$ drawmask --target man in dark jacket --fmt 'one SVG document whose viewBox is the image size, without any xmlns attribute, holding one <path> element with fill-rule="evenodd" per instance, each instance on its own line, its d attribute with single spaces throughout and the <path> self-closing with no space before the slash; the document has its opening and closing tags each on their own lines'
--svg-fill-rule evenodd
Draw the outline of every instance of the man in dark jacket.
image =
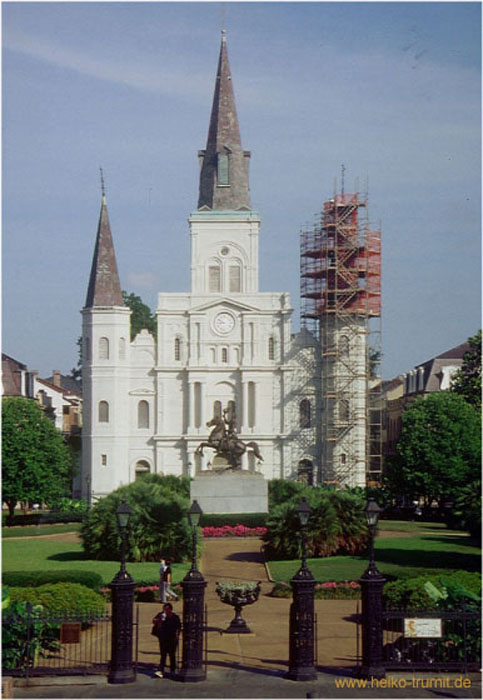
<svg viewBox="0 0 483 700">
<path fill-rule="evenodd" d="M 176 652 L 181 626 L 181 622 L 179 617 L 173 610 L 171 603 L 164 604 L 162 612 L 157 614 L 153 620 L 153 624 L 155 625 L 160 647 L 160 669 L 154 674 L 158 677 L 164 677 L 164 670 L 167 656 L 169 656 L 171 674 L 175 675 L 176 669 Z"/>
</svg>

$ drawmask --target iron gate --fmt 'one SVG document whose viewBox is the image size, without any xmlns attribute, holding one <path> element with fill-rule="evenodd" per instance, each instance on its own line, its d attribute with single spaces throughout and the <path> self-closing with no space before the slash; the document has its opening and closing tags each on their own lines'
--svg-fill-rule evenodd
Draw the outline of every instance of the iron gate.
<svg viewBox="0 0 483 700">
<path fill-rule="evenodd" d="M 383 610 L 383 662 L 386 669 L 441 670 L 467 672 L 471 670 L 478 670 L 481 666 L 481 611 L 475 606 L 464 605 L 458 610 L 423 610 L 389 609 Z"/>
<path fill-rule="evenodd" d="M 4 612 L 2 616 L 2 674 L 26 678 L 45 675 L 87 675 L 107 673 L 111 656 L 111 642 L 112 618 L 110 613 L 100 614 L 84 611 L 67 614 L 52 614 L 28 603 L 25 612 Z M 133 626 L 133 660 L 135 673 L 137 670 L 139 627 L 139 607 L 137 605 Z"/>
</svg>

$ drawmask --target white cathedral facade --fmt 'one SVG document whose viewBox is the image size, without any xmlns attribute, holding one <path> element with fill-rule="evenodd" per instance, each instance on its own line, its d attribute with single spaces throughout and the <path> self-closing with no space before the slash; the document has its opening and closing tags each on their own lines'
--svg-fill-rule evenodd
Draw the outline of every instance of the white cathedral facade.
<svg viewBox="0 0 483 700">
<path fill-rule="evenodd" d="M 267 479 L 297 477 L 301 460 L 314 474 L 314 483 L 321 478 L 318 394 L 320 379 L 316 342 L 304 332 L 293 336 L 291 328 L 292 308 L 288 292 L 259 293 L 258 285 L 258 256 L 260 217 L 251 207 L 249 188 L 249 153 L 242 148 L 224 35 L 222 40 L 206 149 L 200 152 L 200 182 L 198 208 L 189 215 L 191 246 L 191 292 L 159 293 L 157 309 L 157 340 L 145 330 L 130 341 L 130 309 L 124 306 L 104 194 L 83 320 L 83 378 L 84 410 L 82 472 L 82 493 L 88 500 L 100 498 L 146 472 L 190 476 L 212 467 L 213 451 L 205 448 L 203 455 L 196 453 L 197 446 L 208 437 L 207 422 L 228 406 L 235 407 L 237 429 L 240 440 L 257 442 L 264 461 L 259 461 L 249 449 L 243 456 L 243 469 L 260 471 Z"/>
</svg>

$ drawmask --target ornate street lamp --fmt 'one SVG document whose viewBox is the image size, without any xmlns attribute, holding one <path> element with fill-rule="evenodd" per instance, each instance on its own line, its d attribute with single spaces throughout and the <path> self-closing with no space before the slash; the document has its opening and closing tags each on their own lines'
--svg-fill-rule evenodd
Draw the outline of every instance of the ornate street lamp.
<svg viewBox="0 0 483 700">
<path fill-rule="evenodd" d="M 314 660 L 314 596 L 315 580 L 306 563 L 306 541 L 305 528 L 308 522 L 311 509 L 304 497 L 298 506 L 297 511 L 301 527 L 302 541 L 302 555 L 301 568 L 290 581 L 293 592 L 293 601 L 290 608 L 289 655 L 289 670 L 285 678 L 300 681 L 316 680 L 317 676 Z"/>
<path fill-rule="evenodd" d="M 111 657 L 108 682 L 117 684 L 134 682 L 136 676 L 133 664 L 133 608 L 135 583 L 125 568 L 126 546 L 126 532 L 131 511 L 127 503 L 123 500 L 116 512 L 118 526 L 121 538 L 121 568 L 110 584 L 112 595 L 112 626 Z"/>
<path fill-rule="evenodd" d="M 189 521 L 192 528 L 192 566 L 182 581 L 183 595 L 183 627 L 182 666 L 178 678 L 184 682 L 198 682 L 206 679 L 206 673 L 203 663 L 204 602 L 204 591 L 207 584 L 202 575 L 197 569 L 196 554 L 196 529 L 203 511 L 195 499 L 188 512 Z"/>
<path fill-rule="evenodd" d="M 369 554 L 369 565 L 360 580 L 362 604 L 362 665 L 360 671 L 360 675 L 365 678 L 382 678 L 386 675 L 383 660 L 383 587 L 386 580 L 375 565 L 374 548 L 375 533 L 381 509 L 373 498 L 370 498 L 365 509 L 366 518 L 370 533 Z"/>
</svg>

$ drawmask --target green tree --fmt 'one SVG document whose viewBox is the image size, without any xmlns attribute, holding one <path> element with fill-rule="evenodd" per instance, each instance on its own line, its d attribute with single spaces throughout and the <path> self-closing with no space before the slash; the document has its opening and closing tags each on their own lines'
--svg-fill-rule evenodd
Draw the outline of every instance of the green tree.
<svg viewBox="0 0 483 700">
<path fill-rule="evenodd" d="M 132 511 L 129 523 L 126 558 L 131 561 L 157 561 L 161 553 L 174 560 L 183 560 L 191 551 L 191 530 L 188 523 L 187 514 L 189 507 L 189 479 L 148 474 L 128 485 L 120 487 L 94 504 L 82 526 L 81 533 L 84 549 L 88 558 L 104 560 L 116 560 L 119 555 L 121 544 L 116 518 L 116 511 L 123 498 L 127 501 Z"/>
<path fill-rule="evenodd" d="M 69 485 L 72 474 L 73 462 L 69 448 L 65 445 L 62 435 L 34 400 L 21 397 L 4 397 L 2 401 L 2 477 L 3 481 L 2 500 L 8 507 L 10 516 L 13 516 L 15 506 L 18 501 L 41 501 L 50 502 L 69 493 Z"/>
<path fill-rule="evenodd" d="M 437 501 L 440 506 L 445 499 L 454 499 L 456 486 L 469 483 L 480 475 L 481 444 L 479 411 L 455 393 L 446 391 L 417 398 L 409 404 L 402 416 L 402 430 L 396 446 L 396 457 L 387 465 L 385 483 L 393 495 L 404 495 L 414 498 L 422 497 L 427 508 L 433 501 Z"/>
<path fill-rule="evenodd" d="M 133 293 L 129 294 L 123 290 L 122 294 L 125 305 L 129 307 L 132 311 L 131 320 L 131 341 L 143 328 L 147 329 L 156 339 L 157 330 L 156 321 L 156 317 L 148 306 L 143 302 L 141 298 Z"/>
<path fill-rule="evenodd" d="M 477 334 L 467 339 L 471 349 L 464 354 L 462 366 L 455 374 L 451 383 L 451 391 L 460 395 L 467 401 L 481 410 L 482 370 L 481 357 L 482 333 L 481 328 Z"/>
</svg>

